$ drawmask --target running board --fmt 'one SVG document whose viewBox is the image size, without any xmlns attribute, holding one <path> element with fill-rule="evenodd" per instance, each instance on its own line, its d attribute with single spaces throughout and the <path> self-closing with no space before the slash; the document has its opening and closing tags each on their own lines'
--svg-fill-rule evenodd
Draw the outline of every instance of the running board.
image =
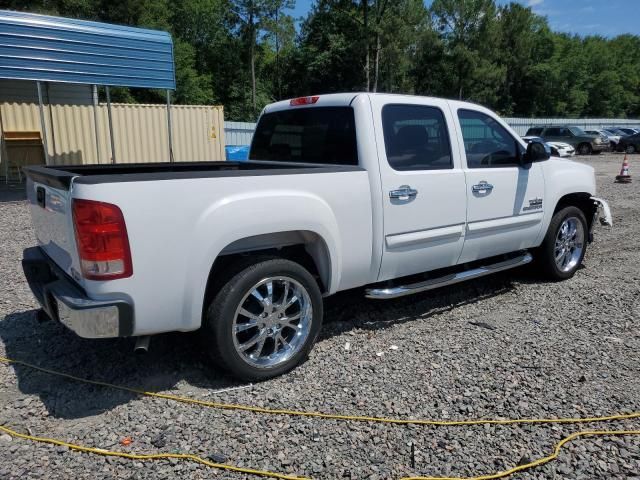
<svg viewBox="0 0 640 480">
<path fill-rule="evenodd" d="M 531 262 L 533 258 L 530 253 L 526 252 L 516 257 L 492 264 L 475 268 L 457 273 L 450 274 L 416 283 L 386 288 L 374 288 L 366 290 L 365 297 L 373 299 L 391 299 L 425 291 L 485 276 L 490 274 L 525 265 Z"/>
</svg>

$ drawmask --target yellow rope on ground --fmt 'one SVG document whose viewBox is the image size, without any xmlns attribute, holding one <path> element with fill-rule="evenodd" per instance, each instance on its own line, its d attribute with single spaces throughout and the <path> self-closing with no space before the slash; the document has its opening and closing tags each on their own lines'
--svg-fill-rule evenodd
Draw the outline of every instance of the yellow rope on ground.
<svg viewBox="0 0 640 480">
<path fill-rule="evenodd" d="M 372 423 L 387 423 L 405 425 L 446 426 L 491 425 L 571 423 L 591 423 L 633 419 L 640 418 L 640 412 L 597 417 L 553 418 L 494 419 L 457 420 L 404 419 L 367 416 L 337 414 L 309 411 L 302 411 L 282 409 L 275 409 L 238 404 L 207 401 L 167 394 L 151 392 L 100 381 L 86 379 L 48 369 L 17 360 L 10 359 L 0 356 L 0 362 L 11 363 L 23 366 L 46 373 L 84 383 L 116 389 L 139 395 L 160 398 L 178 402 L 192 404 L 219 409 L 248 411 L 253 413 L 294 416 L 311 417 L 333 420 L 368 422 Z"/>
<path fill-rule="evenodd" d="M 12 436 L 37 442 L 63 446 L 73 450 L 107 456 L 125 458 L 133 460 L 141 460 L 174 459 L 188 460 L 202 464 L 209 467 L 248 474 L 287 480 L 311 480 L 305 477 L 290 476 L 273 472 L 233 466 L 225 464 L 215 463 L 201 457 L 191 454 L 166 453 L 150 454 L 139 454 L 113 451 L 104 449 L 84 446 L 70 443 L 52 438 L 40 437 L 24 434 L 0 425 L 0 430 Z"/>
<path fill-rule="evenodd" d="M 522 465 L 520 465 L 505 471 L 477 477 L 432 477 L 418 476 L 401 478 L 401 480 L 491 480 L 504 478 L 517 472 L 521 471 L 545 464 L 556 459 L 559 455 L 562 448 L 565 444 L 579 437 L 592 436 L 612 436 L 635 435 L 640 435 L 640 430 L 614 430 L 610 431 L 582 431 L 576 432 L 560 440 L 556 445 L 553 453 L 547 456 Z"/>
<path fill-rule="evenodd" d="M 263 408 L 247 405 L 206 401 L 168 394 L 158 393 L 83 378 L 37 366 L 29 363 L 0 356 L 0 362 L 24 366 L 42 372 L 80 382 L 125 391 L 138 395 L 147 396 L 185 403 L 220 409 L 247 411 L 254 413 L 308 417 L 330 420 L 353 421 L 407 425 L 446 426 L 497 425 L 532 424 L 571 424 L 605 422 L 640 418 L 640 412 L 594 417 L 500 419 L 452 420 L 404 419 L 367 416 L 334 414 L 318 412 Z M 104 455 L 143 460 L 171 458 L 185 459 L 200 463 L 210 467 L 275 478 L 300 480 L 306 478 L 282 475 L 274 472 L 240 468 L 224 464 L 214 463 L 192 454 L 137 454 L 118 452 L 72 444 L 59 440 L 22 434 L 0 425 L 0 430 L 17 437 L 34 441 L 60 445 L 75 450 Z M 563 446 L 577 437 L 601 435 L 607 436 L 630 435 L 640 435 L 640 430 L 613 430 L 611 431 L 584 431 L 573 433 L 557 443 L 553 454 L 525 464 L 517 466 L 509 470 L 485 476 L 465 478 L 461 477 L 406 477 L 401 480 L 490 480 L 504 478 L 517 472 L 545 464 L 557 458 Z"/>
</svg>

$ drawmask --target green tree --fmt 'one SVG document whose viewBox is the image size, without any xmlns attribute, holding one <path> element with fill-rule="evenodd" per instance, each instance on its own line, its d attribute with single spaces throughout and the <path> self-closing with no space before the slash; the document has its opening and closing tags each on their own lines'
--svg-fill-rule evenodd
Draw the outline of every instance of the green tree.
<svg viewBox="0 0 640 480">
<path fill-rule="evenodd" d="M 446 95 L 463 99 L 469 99 L 488 104 L 496 104 L 507 70 L 499 61 L 499 53 L 496 47 L 499 40 L 499 30 L 497 20 L 497 10 L 494 0 L 433 0 L 431 11 L 445 46 L 443 61 L 447 67 Z"/>
</svg>

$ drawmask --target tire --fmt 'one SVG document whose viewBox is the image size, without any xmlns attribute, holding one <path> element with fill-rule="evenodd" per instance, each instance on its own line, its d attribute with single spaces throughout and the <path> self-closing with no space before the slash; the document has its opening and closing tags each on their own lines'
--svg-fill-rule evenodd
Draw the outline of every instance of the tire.
<svg viewBox="0 0 640 480">
<path fill-rule="evenodd" d="M 636 152 L 636 148 L 635 145 L 631 144 L 626 147 L 625 152 L 629 154 L 632 154 Z"/>
<path fill-rule="evenodd" d="M 216 364 L 240 379 L 251 381 L 258 381 L 276 377 L 294 368 L 306 358 L 316 340 L 322 324 L 323 308 L 321 292 L 314 277 L 302 266 L 286 259 L 272 258 L 258 261 L 244 268 L 229 279 L 216 294 L 206 312 L 203 330 L 204 346 Z"/>
<path fill-rule="evenodd" d="M 577 149 L 577 153 L 580 155 L 590 155 L 592 152 L 592 148 L 590 144 L 588 143 L 583 143 L 578 145 Z"/>
<path fill-rule="evenodd" d="M 555 280 L 563 280 L 571 278 L 575 273 L 582 263 L 587 247 L 588 232 L 587 223 L 583 212 L 575 206 L 568 206 L 555 213 L 550 223 L 548 230 L 542 243 L 537 252 L 536 261 L 542 272 L 546 277 Z M 570 233 L 575 228 L 575 234 Z M 556 260 L 560 254 L 560 260 Z"/>
</svg>

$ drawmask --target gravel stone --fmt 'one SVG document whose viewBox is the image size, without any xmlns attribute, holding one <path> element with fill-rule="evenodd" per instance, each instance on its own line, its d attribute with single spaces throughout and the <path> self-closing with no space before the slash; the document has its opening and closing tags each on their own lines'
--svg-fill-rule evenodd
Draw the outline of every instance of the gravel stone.
<svg viewBox="0 0 640 480">
<path fill-rule="evenodd" d="M 21 272 L 22 249 L 36 244 L 24 194 L 19 188 L 0 186 L 0 354 L 86 378 L 206 400 L 268 407 L 360 415 L 440 419 L 593 416 L 640 410 L 640 248 L 640 164 L 638 155 L 630 156 L 634 184 L 614 184 L 623 157 L 619 153 L 577 158 L 595 167 L 600 196 L 610 201 L 614 217 L 614 228 L 597 227 L 582 269 L 569 282 L 543 282 L 527 268 L 386 302 L 364 299 L 361 291 L 343 293 L 327 300 L 325 325 L 317 344 L 304 365 L 282 377 L 243 388 L 218 392 L 243 385 L 211 367 L 194 334 L 170 334 L 153 337 L 148 355 L 134 356 L 132 339 L 84 340 L 54 322 L 37 322 L 37 305 Z M 594 429 L 640 429 L 638 419 L 605 424 L 438 427 L 403 426 L 334 421 L 204 408 L 71 381 L 14 365 L 0 364 L 0 424 L 24 432 L 100 448 L 139 453 L 192 453 L 234 465 L 324 479 L 392 479 L 410 475 L 470 477 L 493 473 L 552 453 L 555 442 L 575 431 Z M 240 473 L 221 472 L 180 460 L 139 461 L 74 452 L 64 448 L 0 436 L 0 478 L 5 479 L 239 479 L 257 478 Z M 557 461 L 515 475 L 516 479 L 640 479 L 640 437 L 580 438 L 565 447 Z M 128 436 L 134 443 L 124 448 L 118 442 Z"/>
</svg>

